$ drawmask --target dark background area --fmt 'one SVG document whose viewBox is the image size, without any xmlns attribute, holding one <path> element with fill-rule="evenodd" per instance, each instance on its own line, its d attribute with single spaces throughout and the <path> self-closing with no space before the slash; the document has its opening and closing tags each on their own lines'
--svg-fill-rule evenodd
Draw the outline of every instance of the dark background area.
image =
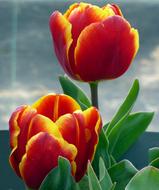
<svg viewBox="0 0 159 190">
<path fill-rule="evenodd" d="M 62 93 L 58 80 L 58 76 L 63 73 L 55 56 L 48 24 L 50 15 L 54 10 L 65 11 L 73 1 L 59 1 L 55 0 L 37 1 L 26 0 L 16 1 L 9 1 L 0 1 L 0 21 L 1 25 L 0 30 L 0 113 L 1 117 L 0 122 L 0 129 L 8 129 L 8 120 L 13 110 L 18 106 L 22 104 L 31 104 L 39 97 L 50 92 Z M 100 103 L 100 110 L 106 121 L 109 121 L 125 97 L 134 79 L 138 77 L 141 87 L 140 95 L 135 107 L 135 111 L 155 111 L 156 113 L 154 120 L 148 130 L 155 131 L 159 131 L 158 125 L 159 109 L 159 105 L 158 101 L 159 97 L 159 88 L 158 84 L 159 80 L 159 69 L 158 65 L 159 59 L 159 26 L 158 21 L 159 3 L 134 1 L 120 1 L 116 4 L 120 6 L 125 17 L 129 21 L 133 27 L 138 29 L 140 36 L 140 48 L 136 57 L 129 70 L 121 77 L 116 80 L 101 82 L 99 86 Z M 109 2 L 117 2 L 115 1 L 91 1 L 95 4 L 102 6 Z M 85 91 L 89 94 L 88 85 L 83 83 L 77 82 Z"/>
<path fill-rule="evenodd" d="M 8 131 L 1 131 L 0 134 L 0 149 L 2 154 L 0 154 L 0 188 L 3 190 L 24 190 L 25 188 L 23 183 L 21 179 L 16 176 L 9 165 L 8 161 L 8 157 L 10 153 L 9 147 L 9 143 L 8 141 L 9 135 Z M 144 133 L 134 145 L 121 159 L 127 159 L 132 162 L 137 169 L 140 169 L 147 165 L 148 165 L 148 149 L 154 147 L 159 146 L 159 133 L 149 132 L 145 133 Z"/>
</svg>

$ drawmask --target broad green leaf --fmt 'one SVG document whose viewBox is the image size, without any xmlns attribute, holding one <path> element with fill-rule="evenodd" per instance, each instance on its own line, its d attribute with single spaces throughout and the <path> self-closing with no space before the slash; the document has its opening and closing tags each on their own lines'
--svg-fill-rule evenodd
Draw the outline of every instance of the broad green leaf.
<svg viewBox="0 0 159 190">
<path fill-rule="evenodd" d="M 106 190 L 111 190 L 111 189 L 113 185 L 113 184 L 106 168 L 104 162 L 102 158 L 100 158 L 99 165 L 99 178 L 100 184 L 103 190 L 108 189 Z"/>
<path fill-rule="evenodd" d="M 149 156 L 149 162 L 151 162 L 156 159 L 159 158 L 159 147 L 154 147 L 148 150 L 150 151 L 148 152 Z"/>
<path fill-rule="evenodd" d="M 111 155 L 114 151 L 114 147 L 115 148 L 119 140 L 119 138 L 121 134 L 123 131 L 123 127 L 125 122 L 127 118 L 129 113 L 128 113 L 126 114 L 125 114 L 123 118 L 120 120 L 119 121 L 114 127 L 111 131 L 109 135 L 108 134 L 109 146 L 109 152 Z"/>
<path fill-rule="evenodd" d="M 97 177 L 90 163 L 88 165 L 88 171 L 87 169 L 88 173 L 89 186 L 89 190 L 102 190 L 101 186 Z"/>
<path fill-rule="evenodd" d="M 114 129 L 111 131 L 115 130 L 115 126 L 117 129 L 116 130 L 116 135 L 115 133 L 113 137 L 111 133 L 110 134 L 109 138 L 110 144 L 111 145 L 112 141 L 117 138 L 117 142 L 116 142 L 112 152 L 113 157 L 117 160 L 131 147 L 145 130 L 146 130 L 150 123 L 153 117 L 154 113 L 142 112 L 138 112 L 140 113 L 135 113 L 128 116 L 126 120 L 122 125 L 123 126 L 117 127 L 115 125 Z M 117 137 L 118 135 L 118 139 Z"/>
<path fill-rule="evenodd" d="M 149 167 L 146 167 L 137 173 L 131 180 L 128 185 L 127 185 L 125 190 L 159 190 L 159 169 L 155 168 L 151 166 L 147 166 Z"/>
<path fill-rule="evenodd" d="M 109 143 L 107 138 L 105 134 L 104 133 L 103 129 L 102 129 L 99 136 L 99 140 L 95 154 L 94 159 L 92 165 L 94 169 L 97 176 L 99 176 L 99 158 L 101 157 L 103 160 L 107 169 L 108 168 L 111 166 L 110 157 L 108 151 Z"/>
<path fill-rule="evenodd" d="M 127 160 L 124 160 L 112 166 L 108 171 L 111 178 L 113 182 L 116 182 L 116 185 L 115 190 L 124 190 L 126 186 L 131 179 L 137 172 L 138 171 L 132 164 L 132 163 Z M 137 188 L 136 190 L 138 190 Z"/>
<path fill-rule="evenodd" d="M 60 76 L 59 79 L 61 85 L 63 90 L 64 94 L 68 95 L 75 99 L 79 104 L 83 110 L 84 110 L 91 106 L 91 104 L 88 98 L 85 94 L 80 87 L 79 87 L 68 78 L 69 77 L 64 76 Z"/>
<path fill-rule="evenodd" d="M 106 133 L 108 135 L 109 135 L 112 129 L 119 121 L 120 120 L 124 117 L 124 115 L 131 111 L 136 100 L 139 92 L 139 81 L 136 79 L 133 84 L 133 85 L 128 94 L 122 105 L 121 105 L 119 109 L 115 115 L 107 128 Z"/>
<path fill-rule="evenodd" d="M 69 161 L 67 159 L 60 157 L 59 158 L 58 163 L 58 167 L 54 168 L 46 177 L 42 183 L 40 187 L 40 190 L 47 190 L 51 189 L 58 190 L 76 190 L 76 184 L 73 177 L 72 177 L 71 173 L 71 169 Z"/>
</svg>

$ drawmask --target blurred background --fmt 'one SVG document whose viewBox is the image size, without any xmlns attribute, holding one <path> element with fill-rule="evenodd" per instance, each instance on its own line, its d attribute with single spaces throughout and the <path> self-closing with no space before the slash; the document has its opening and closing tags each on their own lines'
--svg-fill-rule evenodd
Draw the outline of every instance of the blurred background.
<svg viewBox="0 0 159 190">
<path fill-rule="evenodd" d="M 70 4 L 78 1 L 50 0 L 8 0 L 0 0 L 0 130 L 4 129 L 8 130 L 8 120 L 10 115 L 15 108 L 22 104 L 31 104 L 42 95 L 52 92 L 60 93 L 62 92 L 58 80 L 58 76 L 64 74 L 58 63 L 53 50 L 53 46 L 48 24 L 51 13 L 55 10 L 59 10 L 63 12 L 68 8 Z M 113 81 L 107 81 L 100 83 L 99 87 L 100 107 L 102 114 L 105 119 L 105 123 L 109 121 L 119 106 L 123 101 L 128 92 L 128 91 L 132 84 L 134 79 L 139 78 L 141 88 L 138 100 L 137 100 L 134 111 L 155 111 L 156 113 L 154 118 L 148 130 L 151 131 L 159 131 L 159 24 L 158 20 L 159 8 L 159 0 L 141 0 L 133 1 L 128 0 L 112 1 L 87 1 L 101 6 L 110 3 L 116 3 L 120 6 L 125 17 L 126 17 L 133 27 L 139 29 L 140 39 L 140 49 L 137 56 L 127 73 L 118 79 Z M 78 83 L 84 90 L 88 92 L 89 97 L 88 84 Z"/>
</svg>

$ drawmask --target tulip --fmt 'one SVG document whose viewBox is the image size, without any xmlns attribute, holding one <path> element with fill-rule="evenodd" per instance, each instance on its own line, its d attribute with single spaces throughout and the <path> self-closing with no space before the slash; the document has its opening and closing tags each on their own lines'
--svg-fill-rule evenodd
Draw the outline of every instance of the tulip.
<svg viewBox="0 0 159 190">
<path fill-rule="evenodd" d="M 124 74 L 129 67 L 131 63 L 137 52 L 139 45 L 139 41 L 138 32 L 136 29 L 132 28 L 128 21 L 124 18 L 120 9 L 117 5 L 111 5 L 109 4 L 101 8 L 97 6 L 86 3 L 75 3 L 62 15 L 60 12 L 56 11 L 51 15 L 50 20 L 50 28 L 51 32 L 56 55 L 60 64 L 68 75 L 74 79 L 83 81 L 88 82 L 103 80 L 114 79 Z"/>
<path fill-rule="evenodd" d="M 43 180 L 51 169 L 55 168 L 58 164 L 58 157 L 61 156 L 67 158 L 71 165 L 72 174 L 75 178 L 76 182 L 80 180 L 86 172 L 88 160 L 92 161 L 98 140 L 99 134 L 101 127 L 101 118 L 99 112 L 95 107 L 91 107 L 84 111 L 82 111 L 78 103 L 69 96 L 61 94 L 49 94 L 41 98 L 31 106 L 27 105 L 18 107 L 12 114 L 9 121 L 10 139 L 10 146 L 12 150 L 9 159 L 11 166 L 18 176 L 22 178 L 28 187 L 34 189 L 38 189 Z"/>
</svg>

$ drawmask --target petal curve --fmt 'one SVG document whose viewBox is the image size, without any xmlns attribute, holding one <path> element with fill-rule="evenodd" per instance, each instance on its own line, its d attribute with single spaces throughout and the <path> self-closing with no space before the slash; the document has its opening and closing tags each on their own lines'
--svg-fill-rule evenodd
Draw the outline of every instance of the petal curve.
<svg viewBox="0 0 159 190">
<path fill-rule="evenodd" d="M 25 110 L 27 106 L 25 105 L 18 107 L 12 114 L 9 120 L 9 124 L 10 140 L 10 145 L 11 149 L 15 148 L 17 145 L 17 138 L 19 134 L 20 130 L 20 127 L 18 121 L 22 114 L 24 110 Z"/>
<path fill-rule="evenodd" d="M 68 113 L 72 113 L 76 110 L 77 110 L 81 109 L 79 105 L 74 99 L 69 96 L 62 94 L 49 94 L 47 95 L 42 97 L 31 106 L 36 109 L 38 113 L 45 116 L 49 118 L 55 122 L 60 116 Z"/>
<path fill-rule="evenodd" d="M 93 81 L 105 79 L 111 79 L 116 78 L 123 74 L 129 67 L 132 60 L 136 54 L 139 46 L 139 38 L 137 30 L 133 29 L 130 25 L 123 17 L 117 16 L 112 16 L 101 22 L 92 24 L 85 28 L 81 33 L 78 39 L 77 45 L 75 51 L 75 59 L 77 72 L 81 79 L 85 81 Z"/>
<path fill-rule="evenodd" d="M 72 67 L 71 69 L 68 57 L 68 52 L 70 47 L 73 40 L 72 41 L 72 36 L 71 31 L 72 27 L 70 23 L 68 21 L 60 12 L 56 11 L 51 15 L 49 25 L 50 23 L 50 29 L 52 36 L 53 41 L 56 55 L 59 61 L 59 62 L 63 68 L 65 72 L 73 77 L 74 76 L 72 72 Z"/>
</svg>

